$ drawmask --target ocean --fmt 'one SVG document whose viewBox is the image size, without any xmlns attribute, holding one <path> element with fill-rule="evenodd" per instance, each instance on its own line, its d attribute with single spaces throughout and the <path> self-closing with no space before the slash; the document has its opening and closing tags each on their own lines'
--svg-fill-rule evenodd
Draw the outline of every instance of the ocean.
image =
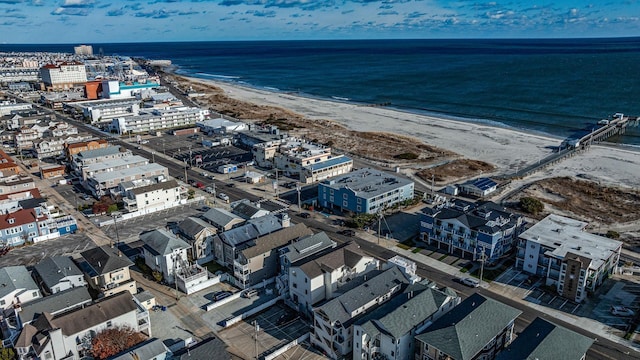
<svg viewBox="0 0 640 360">
<path fill-rule="evenodd" d="M 387 106 L 403 110 L 530 131 L 565 138 L 579 135 L 594 128 L 599 120 L 618 112 L 640 117 L 640 83 L 636 77 L 640 72 L 640 38 L 607 38 L 603 39 L 544 39 L 392 40 L 219 42 L 93 44 L 94 53 L 172 60 L 178 74 L 238 83 L 268 90 L 297 93 L 304 96 Z M 71 52 L 74 45 L 0 45 L 0 51 L 54 51 Z M 631 126 L 624 135 L 608 139 L 613 142 L 640 147 L 640 129 Z"/>
</svg>

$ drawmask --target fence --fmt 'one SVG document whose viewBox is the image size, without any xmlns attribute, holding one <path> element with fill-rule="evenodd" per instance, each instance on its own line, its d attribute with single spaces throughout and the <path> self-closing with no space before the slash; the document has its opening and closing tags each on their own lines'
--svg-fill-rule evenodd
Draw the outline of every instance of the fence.
<svg viewBox="0 0 640 360">
<path fill-rule="evenodd" d="M 282 354 L 293 347 L 309 339 L 310 335 L 309 331 L 303 335 L 296 339 L 295 339 L 282 347 L 276 350 L 270 354 L 265 356 L 263 360 L 272 360 L 278 356 Z"/>
</svg>

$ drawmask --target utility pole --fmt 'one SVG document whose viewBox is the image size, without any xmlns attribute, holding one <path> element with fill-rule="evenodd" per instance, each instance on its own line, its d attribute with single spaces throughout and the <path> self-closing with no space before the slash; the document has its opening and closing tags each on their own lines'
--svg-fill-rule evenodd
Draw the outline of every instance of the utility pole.
<svg viewBox="0 0 640 360">
<path fill-rule="evenodd" d="M 278 196 L 278 170 L 276 167 L 275 172 L 275 182 L 274 186 L 275 190 L 275 196 L 277 200 Z"/>
<path fill-rule="evenodd" d="M 379 211 L 377 215 L 378 215 L 378 229 L 377 233 L 378 245 L 380 244 L 380 239 L 381 227 L 381 223 L 382 215 L 380 211 Z"/>
<path fill-rule="evenodd" d="M 185 183 L 189 184 L 188 183 L 187 166 L 186 160 L 185 158 L 184 163 L 185 163 L 184 172 Z"/>
<path fill-rule="evenodd" d="M 116 245 L 115 243 L 116 248 L 118 248 L 119 242 L 119 235 L 117 225 L 117 219 L 120 214 L 118 213 L 120 212 L 114 212 L 110 215 L 112 215 L 114 221 L 114 225 L 116 234 Z"/>
<path fill-rule="evenodd" d="M 256 320 L 253 322 L 254 328 L 254 337 L 255 355 L 255 360 L 258 360 L 258 339 L 259 325 Z"/>
<path fill-rule="evenodd" d="M 297 196 L 299 212 L 301 212 L 301 187 L 300 183 L 296 183 Z"/>
<path fill-rule="evenodd" d="M 480 285 L 482 285 L 484 263 L 485 261 L 485 246 L 482 246 L 481 249 L 482 249 L 481 256 L 481 260 L 480 258 L 481 263 L 480 280 Z"/>
<path fill-rule="evenodd" d="M 214 201 L 214 207 L 216 204 L 216 187 L 215 182 L 212 182 L 212 189 L 213 187 L 212 193 Z"/>
<path fill-rule="evenodd" d="M 155 163 L 155 152 L 153 151 L 151 152 L 152 156 L 152 162 Z"/>
</svg>

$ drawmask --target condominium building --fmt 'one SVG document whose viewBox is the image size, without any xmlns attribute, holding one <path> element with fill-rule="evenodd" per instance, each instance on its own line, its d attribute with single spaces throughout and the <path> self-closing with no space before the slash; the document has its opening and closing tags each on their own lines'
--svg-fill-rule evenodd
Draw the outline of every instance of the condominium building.
<svg viewBox="0 0 640 360">
<path fill-rule="evenodd" d="M 126 181 L 130 181 L 144 179 L 156 179 L 156 181 L 169 179 L 168 169 L 165 167 L 157 163 L 151 163 L 149 164 L 140 165 L 133 168 L 124 168 L 117 170 L 99 173 L 87 178 L 85 182 L 85 188 L 92 192 L 94 196 L 99 197 L 106 195 L 113 189 L 117 188 L 120 183 Z"/>
<path fill-rule="evenodd" d="M 197 121 L 201 121 L 209 117 L 210 113 L 208 109 L 193 108 L 185 107 L 174 107 L 176 108 L 156 109 L 141 111 L 139 115 L 115 118 L 110 123 L 109 128 L 119 134 L 148 132 L 148 131 L 172 128 L 188 126 L 194 125 Z"/>
<path fill-rule="evenodd" d="M 515 267 L 525 272 L 543 277 L 546 285 L 555 287 L 559 295 L 577 302 L 584 300 L 589 293 L 593 293 L 614 271 L 618 263 L 622 246 L 622 242 L 586 232 L 585 229 L 588 223 L 555 214 L 551 214 L 521 234 L 518 239 Z"/>
<path fill-rule="evenodd" d="M 343 155 L 337 156 L 332 154 L 331 148 L 323 145 L 320 145 L 296 138 L 290 137 L 281 141 L 261 143 L 254 145 L 252 149 L 252 153 L 258 166 L 269 168 L 275 168 L 282 171 L 284 175 L 292 177 L 298 177 L 301 183 L 311 183 L 350 172 L 353 166 L 353 161 L 349 158 Z"/>
<path fill-rule="evenodd" d="M 135 116 L 139 114 L 140 110 L 140 100 L 134 98 L 132 99 L 111 99 L 77 102 L 69 105 L 67 105 L 74 108 L 81 112 L 84 118 L 90 120 L 91 124 L 102 123 L 110 123 L 115 118 L 120 117 Z"/>
<path fill-rule="evenodd" d="M 413 199 L 414 195 L 414 182 L 396 175 L 369 168 L 363 168 L 350 173 L 320 182 L 318 186 L 318 201 L 321 207 L 334 208 L 353 213 L 362 213 L 375 214 L 403 201 Z"/>
<path fill-rule="evenodd" d="M 491 262 L 495 261 L 513 249 L 518 235 L 524 230 L 525 222 L 523 216 L 508 211 L 503 207 L 491 202 L 473 203 L 461 200 L 452 200 L 448 202 L 424 208 L 420 218 L 420 232 L 422 240 L 430 245 L 435 245 L 446 252 L 479 261 L 484 256 L 484 260 Z"/>
<path fill-rule="evenodd" d="M 74 46 L 74 53 L 77 55 L 93 55 L 93 47 L 90 45 L 77 45 L 79 46 Z"/>
</svg>

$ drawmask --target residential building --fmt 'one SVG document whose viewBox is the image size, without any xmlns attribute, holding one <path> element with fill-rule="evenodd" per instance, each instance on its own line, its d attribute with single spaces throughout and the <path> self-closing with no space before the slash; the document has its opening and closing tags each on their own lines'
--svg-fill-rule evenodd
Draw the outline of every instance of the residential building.
<svg viewBox="0 0 640 360">
<path fill-rule="evenodd" d="M 153 338 L 136 345 L 135 346 L 109 358 L 109 360 L 163 360 L 171 358 L 169 350 L 160 339 Z"/>
<path fill-rule="evenodd" d="M 14 344 L 19 360 L 35 358 L 57 360 L 68 359 L 80 359 L 90 355 L 91 339 L 106 328 L 127 326 L 136 331 L 150 335 L 150 326 L 149 313 L 135 301 L 130 293 L 124 291 L 102 299 L 94 304 L 69 312 L 54 316 L 45 312 L 34 321 L 24 327 Z"/>
<path fill-rule="evenodd" d="M 136 99 L 108 99 L 104 100 L 97 100 L 77 102 L 69 105 L 81 113 L 85 119 L 90 120 L 91 124 L 104 123 L 110 123 L 115 118 L 122 117 L 137 116 L 140 112 L 140 100 Z"/>
<path fill-rule="evenodd" d="M 124 168 L 117 170 L 98 173 L 87 177 L 85 184 L 85 188 L 92 192 L 94 196 L 99 197 L 109 194 L 112 190 L 117 188 L 121 182 L 138 180 L 143 179 L 155 179 L 161 182 L 169 178 L 168 169 L 157 163 L 149 163 L 131 168 Z"/>
<path fill-rule="evenodd" d="M 514 341 L 501 352 L 497 355 L 496 360 L 535 360 L 552 359 L 575 360 L 584 360 L 586 357 L 586 353 L 595 340 L 582 335 L 541 318 L 537 317 L 534 321 L 529 324 L 517 337 Z"/>
<path fill-rule="evenodd" d="M 0 116 L 3 116 L 10 115 L 12 112 L 22 110 L 28 110 L 32 108 L 32 104 L 28 103 L 18 103 L 14 101 L 0 101 Z"/>
<path fill-rule="evenodd" d="M 288 289 L 288 279 L 289 269 L 292 264 L 303 260 L 326 250 L 335 248 L 337 245 L 336 241 L 331 240 L 325 232 L 320 232 L 302 238 L 281 249 L 280 252 L 280 273 L 286 277 L 284 284 Z"/>
<path fill-rule="evenodd" d="M 289 265 L 286 280 L 290 299 L 295 307 L 302 313 L 308 316 L 312 314 L 312 307 L 321 302 L 332 298 L 337 295 L 342 287 L 353 282 L 356 278 L 379 268 L 379 260 L 364 254 L 356 243 L 349 243 L 344 245 L 340 245 L 327 251 L 320 252 L 316 256 L 299 259 Z"/>
<path fill-rule="evenodd" d="M 91 45 L 77 45 L 79 46 L 74 46 L 74 51 L 75 55 L 93 55 L 93 49 Z"/>
<path fill-rule="evenodd" d="M 10 90 L 12 90 L 11 85 L 18 84 L 22 84 L 22 82 L 29 82 L 33 83 L 38 81 L 40 73 L 38 67 L 26 67 L 18 66 L 20 67 L 15 67 L 5 68 L 7 67 L 0 68 L 0 83 L 4 84 L 8 84 Z"/>
<path fill-rule="evenodd" d="M 425 207 L 420 216 L 420 231 L 422 241 L 430 245 L 434 245 L 450 254 L 454 254 L 463 258 L 470 258 L 474 260 L 480 260 L 484 256 L 484 260 L 488 262 L 494 262 L 515 248 L 518 235 L 524 230 L 525 224 L 524 217 L 509 211 L 500 205 L 491 202 L 473 203 L 461 200 L 453 200 L 446 203 Z"/>
<path fill-rule="evenodd" d="M 48 91 L 67 90 L 74 87 L 74 85 L 83 84 L 88 81 L 87 80 L 85 65 L 78 62 L 64 62 L 57 65 L 55 64 L 50 64 L 46 65 L 40 69 L 40 74 L 45 87 Z"/>
<path fill-rule="evenodd" d="M 414 336 L 422 331 L 447 312 L 460 303 L 460 297 L 451 289 L 437 289 L 427 279 L 423 281 L 406 287 L 402 292 L 394 296 L 387 302 L 356 321 L 353 327 L 353 360 L 393 359 L 398 360 L 412 360 L 414 356 Z"/>
<path fill-rule="evenodd" d="M 14 175 L 20 174 L 20 169 L 11 156 L 10 156 L 4 151 L 0 149 L 0 167 L 1 177 L 8 177 Z"/>
<path fill-rule="evenodd" d="M 353 327 L 354 323 L 373 308 L 383 304 L 397 294 L 401 293 L 410 283 L 397 267 L 393 267 L 372 277 L 362 284 L 349 290 L 325 303 L 313 308 L 313 329 L 311 337 L 311 343 L 321 349 L 331 359 L 341 358 L 353 351 L 353 340 L 354 336 Z"/>
<path fill-rule="evenodd" d="M 218 232 L 222 232 L 227 231 L 244 223 L 246 220 L 222 208 L 212 208 L 205 212 L 202 216 L 204 220 L 212 225 L 216 228 Z"/>
<path fill-rule="evenodd" d="M 81 257 L 76 261 L 79 267 L 83 272 L 90 286 L 106 296 L 109 296 L 125 290 L 134 295 L 137 291 L 136 281 L 131 278 L 130 271 L 130 267 L 133 266 L 133 262 L 121 254 L 116 247 L 102 246 L 86 250 L 81 253 Z"/>
<path fill-rule="evenodd" d="M 474 293 L 454 308 L 436 320 L 422 333 L 415 336 L 415 359 L 433 360 L 438 359 L 465 360 L 494 359 L 499 352 L 513 340 L 513 330 L 515 319 L 520 315 L 521 311 L 497 301 L 479 294 Z"/>
<path fill-rule="evenodd" d="M 268 210 L 261 208 L 259 203 L 253 203 L 246 199 L 243 199 L 230 204 L 231 212 L 236 215 L 246 220 L 258 218 L 266 215 L 270 213 Z"/>
<path fill-rule="evenodd" d="M 124 208 L 130 212 L 137 211 L 141 213 L 148 213 L 173 207 L 185 203 L 187 196 L 187 189 L 180 185 L 174 178 L 170 180 L 157 182 L 148 181 L 151 183 L 145 185 L 128 187 L 127 184 L 131 184 L 135 182 L 120 183 L 116 191 L 111 191 L 116 195 L 120 195 L 124 204 Z"/>
<path fill-rule="evenodd" d="M 239 281 L 237 283 L 240 287 L 245 288 L 257 284 L 261 281 L 269 279 L 276 276 L 279 270 L 279 249 L 292 242 L 306 236 L 314 234 L 304 223 L 300 223 L 293 226 L 283 228 L 279 230 L 257 238 L 250 242 L 243 243 L 237 252 L 237 256 L 233 262 L 234 277 Z M 282 216 L 288 216 L 286 213 Z"/>
<path fill-rule="evenodd" d="M 375 214 L 404 201 L 414 199 L 414 182 L 396 175 L 369 168 L 362 168 L 350 173 L 339 176 L 318 183 L 318 200 L 321 207 L 328 208 L 334 208 L 353 213 L 362 213 Z"/>
<path fill-rule="evenodd" d="M 163 229 L 157 229 L 140 234 L 140 240 L 144 243 L 143 252 L 145 263 L 152 270 L 160 272 L 167 283 L 174 284 L 176 280 L 176 272 L 183 268 L 188 268 L 188 251 L 192 248 L 189 244 L 178 238 L 173 234 Z"/>
<path fill-rule="evenodd" d="M 140 133 L 157 130 L 189 126 L 208 118 L 210 115 L 209 109 L 192 108 L 182 106 L 178 107 L 161 109 L 157 108 L 140 110 L 139 114 L 134 116 L 120 117 L 112 119 L 108 128 L 120 134 L 133 133 Z"/>
<path fill-rule="evenodd" d="M 214 259 L 213 252 L 213 236 L 217 233 L 217 229 L 212 225 L 197 217 L 188 217 L 178 224 L 178 235 L 190 244 L 190 248 L 189 257 L 190 261 L 196 262 L 199 264 L 203 264 Z"/>
<path fill-rule="evenodd" d="M 117 159 L 124 157 L 133 156 L 130 150 L 122 149 L 119 145 L 113 146 L 101 147 L 93 149 L 78 151 L 73 157 L 70 164 L 73 170 L 78 174 L 82 174 L 82 168 L 91 164 Z"/>
<path fill-rule="evenodd" d="M 8 266 L 6 267 L 0 268 L 0 310 L 22 305 L 41 297 L 41 292 L 25 266 Z"/>
<path fill-rule="evenodd" d="M 622 242 L 586 232 L 585 229 L 588 223 L 555 214 L 551 214 L 521 234 L 518 239 L 515 268 L 545 278 L 545 285 L 555 287 L 559 295 L 576 302 L 582 302 L 589 293 L 593 293 L 614 271 L 619 261 L 622 246 Z"/>
<path fill-rule="evenodd" d="M 57 165 L 51 164 L 49 165 L 40 165 L 39 167 L 39 171 L 42 178 L 43 179 L 51 179 L 57 177 L 64 176 L 66 170 L 66 166 L 62 165 Z"/>
<path fill-rule="evenodd" d="M 227 350 L 228 346 L 220 339 L 216 337 L 210 337 L 195 344 L 191 344 L 188 346 L 173 353 L 173 360 L 212 359 L 216 359 L 225 360 L 230 359 L 235 360 L 239 358 L 231 355 Z"/>
<path fill-rule="evenodd" d="M 249 243 L 260 237 L 279 230 L 286 226 L 289 226 L 290 220 L 287 215 L 285 219 L 280 213 L 278 216 L 270 214 L 259 218 L 248 220 L 242 225 L 223 232 L 218 232 L 214 237 L 214 252 L 216 261 L 221 265 L 233 270 L 234 261 L 237 257 L 238 252 L 245 247 L 244 244 Z"/>
<path fill-rule="evenodd" d="M 54 294 L 58 292 L 77 287 L 85 287 L 87 283 L 84 278 L 84 275 L 74 262 L 68 257 L 62 256 L 46 257 L 35 265 L 33 275 L 45 294 Z"/>
<path fill-rule="evenodd" d="M 52 230 L 52 219 L 49 218 L 47 209 L 40 207 L 30 209 L 14 208 L 0 215 L 0 246 L 4 246 L 13 247 L 37 240 L 38 237 L 50 234 Z"/>
<path fill-rule="evenodd" d="M 102 161 L 92 163 L 82 166 L 81 173 L 79 174 L 84 181 L 88 180 L 88 178 L 93 177 L 99 174 L 107 172 L 111 172 L 144 166 L 150 163 L 149 159 L 138 155 L 131 154 L 128 156 L 122 156 L 112 159 L 105 159 Z"/>
<path fill-rule="evenodd" d="M 72 310 L 73 309 L 88 305 L 93 301 L 86 287 L 77 287 L 69 290 L 59 292 L 55 294 L 33 300 L 20 306 L 4 310 L 4 314 L 0 314 L 2 319 L 0 323 L 1 334 L 5 335 L 3 341 L 5 345 L 14 343 L 22 330 L 26 325 L 36 320 L 38 316 L 46 312 L 54 315 Z"/>
<path fill-rule="evenodd" d="M 30 177 L 26 176 L 17 176 L 11 175 L 0 180 L 0 199 L 12 199 L 17 200 L 40 197 L 40 193 L 36 187 L 34 180 Z"/>
<path fill-rule="evenodd" d="M 298 138 L 291 137 L 272 142 L 266 142 L 255 144 L 252 149 L 252 154 L 257 165 L 266 168 L 274 168 L 282 171 L 287 176 L 299 178 L 300 182 L 305 183 L 310 183 L 323 180 L 329 177 L 345 174 L 350 172 L 353 166 L 353 161 L 349 158 L 343 155 L 337 156 L 332 154 L 332 149 L 329 147 L 312 143 Z"/>
<path fill-rule="evenodd" d="M 69 160 L 73 159 L 73 157 L 81 152 L 86 151 L 109 147 L 109 142 L 105 139 L 96 139 L 92 140 L 69 143 L 65 144 L 65 157 Z"/>
</svg>

